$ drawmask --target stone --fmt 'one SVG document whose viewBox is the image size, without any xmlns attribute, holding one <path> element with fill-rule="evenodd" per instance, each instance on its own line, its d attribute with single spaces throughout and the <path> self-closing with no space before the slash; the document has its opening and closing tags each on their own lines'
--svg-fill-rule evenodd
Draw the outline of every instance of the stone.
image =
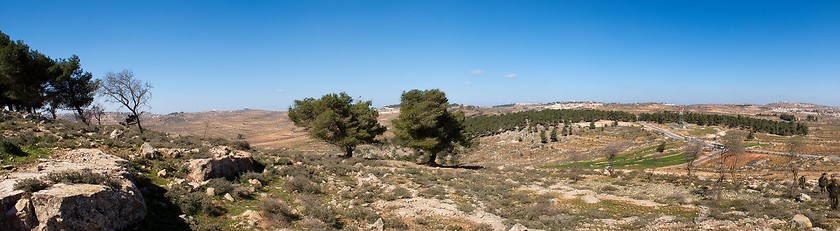
<svg viewBox="0 0 840 231">
<path fill-rule="evenodd" d="M 800 229 L 808 229 L 812 228 L 813 225 L 808 217 L 801 214 L 797 214 L 792 218 L 792 222 Z"/>
<path fill-rule="evenodd" d="M 259 180 L 255 179 L 250 179 L 248 180 L 249 184 L 250 184 L 256 187 L 261 187 L 263 186 L 261 182 Z"/>
<path fill-rule="evenodd" d="M 534 229 L 528 228 L 523 225 L 519 223 L 518 223 L 514 225 L 508 230 L 511 231 L 542 231 L 544 230 Z"/>
<path fill-rule="evenodd" d="M 116 139 L 121 138 L 124 133 L 123 131 L 119 129 L 114 129 L 110 134 L 110 139 Z"/>
<path fill-rule="evenodd" d="M 139 222 L 145 217 L 146 209 L 143 199 L 139 192 L 118 190 L 110 190 L 107 186 L 86 184 L 74 184 L 72 185 L 55 185 L 51 188 L 33 193 L 32 202 L 39 224 L 38 229 L 43 230 L 121 230 L 126 229 Z"/>
<path fill-rule="evenodd" d="M 236 200 L 229 194 L 231 193 L 224 193 L 226 194 L 222 197 L 226 200 L 231 201 L 229 202 L 233 202 Z"/>
<path fill-rule="evenodd" d="M 384 223 L 381 218 L 379 218 L 372 224 L 368 225 L 368 230 L 377 231 L 383 231 L 384 229 Z"/>
<path fill-rule="evenodd" d="M 581 197 L 581 198 L 585 203 L 592 204 L 600 202 L 600 201 L 595 195 L 591 194 L 588 194 Z"/>
<path fill-rule="evenodd" d="M 251 153 L 240 151 L 232 151 L 228 148 L 217 148 L 211 149 L 211 153 L 213 153 L 215 157 L 204 159 L 192 159 L 185 163 L 188 174 L 187 175 L 187 179 L 194 181 L 205 181 L 213 178 L 234 177 L 242 173 L 254 170 L 254 161 Z"/>
<path fill-rule="evenodd" d="M 215 188 L 211 187 L 210 187 L 206 189 L 206 195 L 211 196 L 211 197 L 216 195 L 215 190 Z"/>
<path fill-rule="evenodd" d="M 797 198 L 798 201 L 805 202 L 811 201 L 813 199 L 810 196 L 804 193 L 801 193 Z"/>
<path fill-rule="evenodd" d="M 167 177 L 167 173 L 166 169 L 162 169 L 164 170 L 161 170 L 157 172 L 157 176 L 164 178 Z"/>
<path fill-rule="evenodd" d="M 177 149 L 172 149 L 167 152 L 167 158 L 177 158 L 181 157 L 182 153 L 182 151 Z"/>
<path fill-rule="evenodd" d="M 147 142 L 146 142 L 141 145 L 141 156 L 142 158 L 151 159 L 157 159 L 158 155 L 158 154 L 154 147 Z"/>
</svg>

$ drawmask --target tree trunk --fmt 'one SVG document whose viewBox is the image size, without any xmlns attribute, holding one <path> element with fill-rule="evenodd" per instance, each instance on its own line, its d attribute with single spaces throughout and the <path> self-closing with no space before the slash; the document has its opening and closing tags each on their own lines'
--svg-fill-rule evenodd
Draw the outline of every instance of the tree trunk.
<svg viewBox="0 0 840 231">
<path fill-rule="evenodd" d="M 692 165 L 690 161 L 686 166 L 687 174 L 688 177 L 691 177 Z"/>
<path fill-rule="evenodd" d="M 90 124 L 87 117 L 85 116 L 84 111 L 81 107 L 76 107 L 77 118 L 82 121 L 85 125 L 90 126 Z"/>
<path fill-rule="evenodd" d="M 346 146 L 344 151 L 345 151 L 344 157 L 343 155 L 342 158 L 351 158 L 353 154 L 354 148 L 350 146 Z"/>
<path fill-rule="evenodd" d="M 142 134 L 144 130 L 143 129 L 141 123 L 141 121 L 139 115 L 135 112 L 132 113 L 135 115 L 135 116 L 137 124 L 141 134 Z"/>
<path fill-rule="evenodd" d="M 437 153 L 431 152 L 429 158 L 426 163 L 426 164 L 432 166 L 437 166 L 436 160 L 437 156 Z"/>
</svg>

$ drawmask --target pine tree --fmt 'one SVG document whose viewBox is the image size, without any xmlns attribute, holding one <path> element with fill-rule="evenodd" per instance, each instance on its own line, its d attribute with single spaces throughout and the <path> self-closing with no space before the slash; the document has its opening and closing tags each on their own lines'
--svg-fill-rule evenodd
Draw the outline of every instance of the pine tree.
<svg viewBox="0 0 840 231">
<path fill-rule="evenodd" d="M 545 144 L 546 143 L 548 142 L 545 132 L 545 130 L 539 132 L 540 136 L 541 143 Z"/>
<path fill-rule="evenodd" d="M 554 126 L 553 126 L 550 134 L 550 138 L 552 142 L 556 142 L 558 141 L 557 132 L 557 125 L 556 125 Z"/>
</svg>

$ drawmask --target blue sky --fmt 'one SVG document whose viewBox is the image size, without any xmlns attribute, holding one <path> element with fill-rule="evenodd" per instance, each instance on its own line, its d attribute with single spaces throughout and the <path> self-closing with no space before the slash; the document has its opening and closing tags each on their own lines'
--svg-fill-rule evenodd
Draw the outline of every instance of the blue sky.
<svg viewBox="0 0 840 231">
<path fill-rule="evenodd" d="M 32 47 L 56 59 L 79 54 L 84 68 L 99 77 L 109 70 L 133 69 L 136 77 L 153 83 L 152 113 L 239 109 L 244 108 L 284 110 L 296 99 L 343 91 L 380 106 L 398 103 L 402 90 L 438 88 L 446 92 L 452 102 L 486 106 L 518 102 L 543 102 L 581 100 L 614 102 L 725 103 L 766 103 L 780 101 L 797 101 L 840 106 L 840 1 L 492 1 L 416 1 L 0 1 L 0 29 L 14 39 L 22 39 Z"/>
</svg>

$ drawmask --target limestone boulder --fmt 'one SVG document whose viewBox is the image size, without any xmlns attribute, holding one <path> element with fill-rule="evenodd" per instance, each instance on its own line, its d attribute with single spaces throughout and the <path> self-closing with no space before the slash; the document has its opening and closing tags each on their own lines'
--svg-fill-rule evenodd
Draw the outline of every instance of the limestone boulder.
<svg viewBox="0 0 840 231">
<path fill-rule="evenodd" d="M 59 184 L 32 194 L 31 205 L 39 223 L 36 229 L 45 230 L 124 230 L 144 219 L 146 212 L 146 207 L 141 195 L 135 191 L 113 190 L 107 186 L 87 184 L 77 184 L 69 185 Z"/>
<path fill-rule="evenodd" d="M 812 228 L 813 225 L 808 217 L 801 214 L 797 214 L 792 218 L 792 222 L 800 229 L 808 229 Z"/>
<path fill-rule="evenodd" d="M 69 152 L 58 158 L 43 162 L 30 169 L 19 172 L 4 174 L 0 183 L 0 230 L 122 230 L 131 228 L 145 217 L 147 209 L 143 197 L 132 181 L 129 172 L 130 162 L 97 149 L 78 149 Z M 14 185 L 21 180 L 32 178 L 41 179 L 51 172 L 83 171 L 101 174 L 112 178 L 114 182 L 111 186 L 92 184 L 67 184 L 50 182 L 50 186 L 45 189 L 29 193 L 14 189 Z"/>
<path fill-rule="evenodd" d="M 147 142 L 146 142 L 141 145 L 141 157 L 147 159 L 155 159 L 159 158 L 159 154 L 152 145 Z"/>
<path fill-rule="evenodd" d="M 201 159 L 194 159 L 187 162 L 185 164 L 188 171 L 187 178 L 193 181 L 199 182 L 214 178 L 233 177 L 242 173 L 254 170 L 254 161 L 251 153 L 231 149 L 227 147 L 219 147 L 211 149 L 210 153 L 213 154 L 213 158 Z"/>
</svg>

